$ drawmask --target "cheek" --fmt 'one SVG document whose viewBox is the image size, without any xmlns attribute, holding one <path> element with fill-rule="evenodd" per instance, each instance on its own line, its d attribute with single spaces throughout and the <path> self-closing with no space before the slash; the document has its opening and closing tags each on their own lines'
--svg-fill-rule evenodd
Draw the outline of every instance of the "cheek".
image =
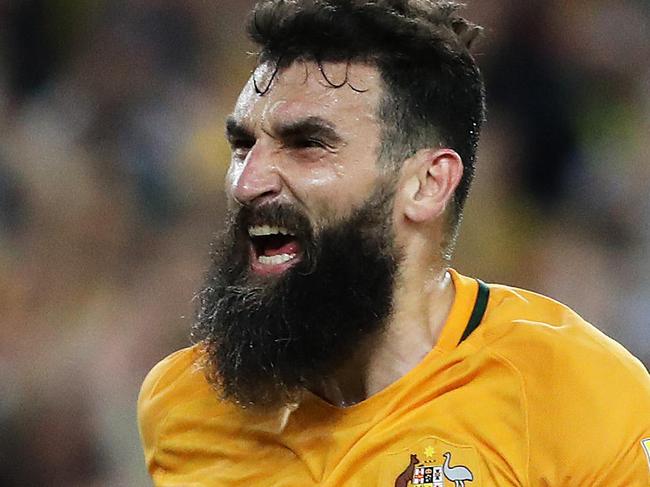
<svg viewBox="0 0 650 487">
<path fill-rule="evenodd" d="M 314 176 L 310 184 L 300 189 L 299 197 L 305 204 L 312 216 L 318 219 L 324 218 L 328 220 L 335 220 L 347 217 L 353 209 L 361 206 L 366 202 L 374 187 L 373 183 L 374 179 L 361 183 L 353 178 L 333 176 L 330 174 Z M 370 179 L 369 175 L 364 177 Z"/>
<path fill-rule="evenodd" d="M 227 211 L 236 211 L 241 205 L 235 197 L 237 183 L 242 173 L 242 165 L 235 162 L 232 160 L 224 179 L 224 191 L 226 207 Z"/>
<path fill-rule="evenodd" d="M 344 175 L 336 169 L 334 165 L 330 163 L 327 166 L 318 164 L 300 167 L 298 171 L 298 179 L 305 192 L 319 191 L 329 191 L 341 184 L 344 179 Z"/>
<path fill-rule="evenodd" d="M 297 165 L 286 178 L 293 194 L 311 210 L 319 214 L 336 214 L 347 206 L 350 199 L 352 190 L 349 186 L 349 178 L 344 166 L 335 161 L 329 160 Z"/>
<path fill-rule="evenodd" d="M 224 181 L 224 187 L 225 191 L 229 198 L 231 198 L 235 187 L 240 178 L 244 168 L 244 165 L 242 161 L 238 161 L 233 158 L 226 173 Z"/>
</svg>

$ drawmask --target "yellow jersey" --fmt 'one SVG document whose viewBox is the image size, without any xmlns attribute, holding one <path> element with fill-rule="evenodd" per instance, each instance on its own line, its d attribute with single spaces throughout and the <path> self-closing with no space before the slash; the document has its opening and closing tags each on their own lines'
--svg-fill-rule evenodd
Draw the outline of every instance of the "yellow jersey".
<svg viewBox="0 0 650 487">
<path fill-rule="evenodd" d="M 196 347 L 180 350 L 160 362 L 145 379 L 138 402 L 139 425 L 148 469 L 157 487 L 191 486 L 356 487 L 603 486 L 650 487 L 650 377 L 642 364 L 625 350 L 560 303 L 535 293 L 499 285 L 487 285 L 450 270 L 457 294 L 437 344 L 417 366 L 387 388 L 352 407 L 338 408 L 309 393 L 295 409 L 285 408 L 274 413 L 255 413 L 219 399 L 197 365 L 200 349 Z"/>
</svg>

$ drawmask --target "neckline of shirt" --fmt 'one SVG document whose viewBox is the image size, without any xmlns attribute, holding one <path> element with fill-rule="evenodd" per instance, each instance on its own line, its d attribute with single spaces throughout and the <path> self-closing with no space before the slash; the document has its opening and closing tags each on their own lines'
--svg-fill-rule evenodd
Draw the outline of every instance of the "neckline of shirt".
<svg viewBox="0 0 650 487">
<path fill-rule="evenodd" d="M 335 406 L 318 396 L 310 392 L 306 392 L 305 400 L 301 407 L 314 408 L 327 411 L 328 415 L 342 415 L 348 417 L 359 414 L 363 417 L 367 416 L 366 411 L 376 409 L 376 406 L 384 403 L 396 394 L 402 388 L 429 366 L 430 362 L 437 359 L 440 355 L 450 352 L 458 346 L 464 331 L 468 324 L 478 296 L 478 282 L 474 279 L 459 274 L 456 270 L 448 268 L 455 290 L 455 295 L 451 308 L 436 344 L 419 363 L 404 375 L 382 390 L 362 401 L 356 404 L 345 407 Z"/>
</svg>

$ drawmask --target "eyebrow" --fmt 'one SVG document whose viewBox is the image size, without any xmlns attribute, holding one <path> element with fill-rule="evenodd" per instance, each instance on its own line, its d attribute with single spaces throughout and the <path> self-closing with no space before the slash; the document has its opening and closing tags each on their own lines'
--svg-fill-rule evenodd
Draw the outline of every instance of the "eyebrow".
<svg viewBox="0 0 650 487">
<path fill-rule="evenodd" d="M 230 115 L 226 120 L 226 136 L 229 141 L 232 141 L 238 139 L 255 139 L 253 131 L 246 126 L 237 121 L 234 116 Z"/>
<path fill-rule="evenodd" d="M 305 118 L 278 124 L 273 128 L 278 137 L 284 140 L 288 140 L 300 138 L 318 137 L 326 139 L 328 142 L 333 144 L 341 142 L 342 138 L 338 133 L 335 125 L 327 120 L 317 116 L 310 116 Z"/>
<path fill-rule="evenodd" d="M 326 139 L 328 143 L 335 144 L 341 142 L 342 138 L 337 131 L 335 125 L 329 121 L 319 116 L 309 116 L 299 119 L 275 124 L 272 128 L 272 135 L 282 140 L 289 140 L 301 138 L 318 137 Z M 256 139 L 253 130 L 240 122 L 233 116 L 229 116 L 226 121 L 226 136 L 230 141 L 238 139 Z"/>
</svg>

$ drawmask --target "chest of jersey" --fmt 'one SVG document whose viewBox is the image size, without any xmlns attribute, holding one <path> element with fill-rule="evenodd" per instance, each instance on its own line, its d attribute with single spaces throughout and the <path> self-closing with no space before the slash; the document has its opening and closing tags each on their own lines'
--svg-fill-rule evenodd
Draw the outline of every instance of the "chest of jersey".
<svg viewBox="0 0 650 487">
<path fill-rule="evenodd" d="M 157 468 L 153 478 L 157 486 L 263 486 L 292 487 L 318 485 L 333 487 L 395 486 L 460 487 L 525 485 L 527 442 L 519 385 L 515 375 L 500 363 L 475 363 L 465 360 L 439 369 L 397 390 L 389 391 L 351 408 L 343 409 L 335 408 L 312 396 L 291 414 L 259 415 L 233 408 L 215 410 L 209 399 L 197 399 L 172 410 L 161 427 L 156 458 Z"/>
</svg>

